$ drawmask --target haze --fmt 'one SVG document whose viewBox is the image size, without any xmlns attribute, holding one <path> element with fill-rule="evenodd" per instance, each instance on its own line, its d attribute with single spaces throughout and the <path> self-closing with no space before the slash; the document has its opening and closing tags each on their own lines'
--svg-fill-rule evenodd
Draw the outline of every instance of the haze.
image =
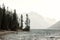
<svg viewBox="0 0 60 40">
<path fill-rule="evenodd" d="M 41 28 L 43 29 L 43 28 L 45 29 L 47 28 L 56 22 L 55 22 L 60 20 L 60 0 L 0 0 L 0 5 L 2 5 L 4 3 L 6 7 L 6 8 L 9 7 L 9 11 L 11 11 L 12 10 L 13 11 L 15 9 L 17 10 L 18 18 L 20 16 L 20 14 L 22 14 L 22 13 L 25 14 L 25 13 L 28 13 L 31 14 L 30 16 L 31 16 L 30 18 L 32 23 L 31 23 L 31 29 L 36 29 L 36 28 L 38 29 L 38 28 L 40 29 Z M 36 13 L 37 15 L 35 15 Z M 39 14 L 40 16 L 38 16 Z M 47 20 L 49 20 L 47 21 Z M 32 13 L 32 14 L 31 13 Z M 34 15 L 35 15 L 35 16 Z M 38 16 L 38 17 L 37 16 Z M 32 19 L 31 18 L 32 18 Z M 35 20 L 34 19 L 35 19 Z M 37 19 L 37 20 L 36 20 Z M 39 21 L 38 21 L 39 20 Z M 36 23 L 37 22 L 37 23 Z"/>
</svg>

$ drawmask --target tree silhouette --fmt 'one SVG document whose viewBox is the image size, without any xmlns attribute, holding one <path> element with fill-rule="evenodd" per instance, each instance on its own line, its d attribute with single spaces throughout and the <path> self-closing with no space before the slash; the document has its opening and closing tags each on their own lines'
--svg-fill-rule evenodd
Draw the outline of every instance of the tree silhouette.
<svg viewBox="0 0 60 40">
<path fill-rule="evenodd" d="M 21 24 L 20 28 L 22 31 L 23 27 L 23 15 L 21 13 Z"/>
<path fill-rule="evenodd" d="M 16 10 L 14 10 L 14 13 L 13 13 L 8 10 L 8 6 L 6 11 L 5 6 L 3 3 L 3 8 L 0 7 L 0 30 L 10 30 L 15 31 L 19 29 L 19 28 L 24 31 L 29 31 L 30 29 L 30 20 L 28 16 L 28 14 L 26 14 L 26 20 L 25 24 L 26 26 L 23 30 L 23 15 L 21 13 L 21 24 L 20 22 L 21 26 L 19 27 L 18 19 L 17 21 L 18 17 L 17 16 Z"/>
<path fill-rule="evenodd" d="M 0 29 L 1 31 L 1 27 L 2 19 L 2 8 L 0 6 Z"/>
<path fill-rule="evenodd" d="M 7 6 L 7 11 L 5 11 L 5 29 L 8 30 L 9 30 L 9 26 L 10 14 L 9 15 L 10 11 L 9 13 L 8 8 Z"/>
<path fill-rule="evenodd" d="M 6 26 L 5 28 L 5 13 L 6 9 L 5 11 L 5 5 L 3 4 L 2 14 L 2 18 L 1 29 L 5 30 Z"/>
<path fill-rule="evenodd" d="M 16 12 L 16 10 L 14 10 L 13 16 L 12 25 L 11 30 L 17 30 L 18 26 L 18 22 Z"/>
<path fill-rule="evenodd" d="M 26 27 L 22 30 L 26 31 L 30 31 L 30 20 L 28 16 L 28 14 L 26 14 L 26 23 L 25 21 Z"/>
<path fill-rule="evenodd" d="M 17 30 L 19 26 L 19 24 L 17 18 L 16 10 L 14 10 L 14 13 L 13 13 L 9 11 L 8 10 L 8 6 L 7 8 L 7 12 L 3 3 L 3 8 L 0 7 L 0 30 Z"/>
</svg>

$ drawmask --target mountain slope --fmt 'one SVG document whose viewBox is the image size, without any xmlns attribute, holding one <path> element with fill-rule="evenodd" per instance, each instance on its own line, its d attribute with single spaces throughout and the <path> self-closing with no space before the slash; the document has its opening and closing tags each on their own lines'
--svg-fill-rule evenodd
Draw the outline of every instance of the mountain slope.
<svg viewBox="0 0 60 40">
<path fill-rule="evenodd" d="M 48 17 L 42 17 L 44 16 L 37 14 L 39 13 L 32 12 L 30 14 L 29 12 L 29 17 L 31 22 L 30 26 L 31 24 L 31 29 L 46 29 L 47 28 L 56 22 L 54 19 L 46 18 Z"/>
<path fill-rule="evenodd" d="M 55 23 L 57 21 L 54 19 L 52 19 L 39 14 L 35 12 L 32 12 L 28 13 L 30 20 L 30 28 L 33 29 L 46 29 Z M 24 20 L 23 24 L 25 22 L 26 18 L 26 13 L 23 13 L 23 17 L 24 19 L 22 20 Z M 25 27 L 25 23 L 24 25 L 23 29 Z M 19 14 L 19 16 L 20 16 L 20 15 Z"/>
<path fill-rule="evenodd" d="M 50 29 L 60 29 L 60 21 L 57 22 L 53 25 L 48 28 Z"/>
</svg>

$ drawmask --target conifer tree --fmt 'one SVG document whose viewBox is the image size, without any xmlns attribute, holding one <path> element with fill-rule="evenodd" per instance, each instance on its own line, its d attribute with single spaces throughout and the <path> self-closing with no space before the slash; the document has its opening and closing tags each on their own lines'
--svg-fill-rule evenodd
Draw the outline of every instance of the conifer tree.
<svg viewBox="0 0 60 40">
<path fill-rule="evenodd" d="M 18 23 L 16 11 L 15 9 L 13 15 L 13 20 L 12 29 L 17 30 L 18 26 Z"/>
<path fill-rule="evenodd" d="M 8 30 L 9 28 L 9 20 L 10 16 L 9 13 L 8 8 L 7 6 L 7 11 L 5 13 L 5 29 Z"/>
<path fill-rule="evenodd" d="M 22 30 L 26 31 L 30 31 L 30 20 L 28 16 L 28 14 L 26 14 L 26 23 L 25 21 L 26 27 Z"/>
<path fill-rule="evenodd" d="M 0 5 L 0 29 L 1 31 L 1 27 L 2 19 L 2 9 Z"/>
<path fill-rule="evenodd" d="M 21 24 L 20 28 L 22 31 L 23 27 L 23 15 L 21 13 Z"/>
<path fill-rule="evenodd" d="M 6 26 L 5 28 L 5 13 L 6 9 L 5 11 L 5 5 L 3 4 L 2 14 L 2 18 L 1 29 L 5 30 Z"/>
</svg>

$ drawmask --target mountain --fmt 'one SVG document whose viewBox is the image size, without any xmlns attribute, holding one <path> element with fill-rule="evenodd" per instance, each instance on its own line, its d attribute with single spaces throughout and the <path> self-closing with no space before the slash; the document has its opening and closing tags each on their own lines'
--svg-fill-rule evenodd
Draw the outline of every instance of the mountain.
<svg viewBox="0 0 60 40">
<path fill-rule="evenodd" d="M 31 29 L 46 29 L 47 28 L 56 22 L 56 20 L 45 17 L 35 12 L 32 12 L 28 13 L 30 20 L 31 24 L 30 22 Z"/>
<path fill-rule="evenodd" d="M 53 25 L 48 28 L 50 29 L 60 29 L 60 21 L 57 22 Z"/>
</svg>

